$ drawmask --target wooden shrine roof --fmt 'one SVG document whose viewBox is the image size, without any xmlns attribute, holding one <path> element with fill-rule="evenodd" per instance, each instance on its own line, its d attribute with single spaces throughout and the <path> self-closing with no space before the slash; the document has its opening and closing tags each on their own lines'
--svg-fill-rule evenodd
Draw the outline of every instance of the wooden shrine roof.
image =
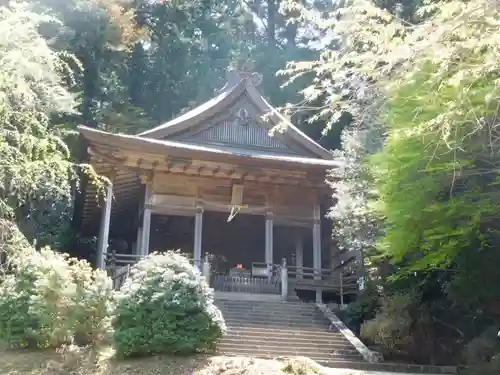
<svg viewBox="0 0 500 375">
<path fill-rule="evenodd" d="M 96 148 L 96 153 L 101 148 L 135 152 L 136 153 L 159 154 L 166 160 L 170 156 L 218 162 L 233 163 L 249 163 L 256 166 L 292 169 L 300 169 L 309 168 L 325 170 L 338 167 L 338 162 L 324 159 L 271 154 L 237 153 L 230 152 L 213 146 L 213 147 L 192 145 L 174 141 L 153 139 L 137 136 L 118 134 L 114 134 L 80 125 L 79 130 L 81 135 L 88 141 L 91 148 Z"/>
<path fill-rule="evenodd" d="M 268 130 L 279 126 L 280 130 L 274 137 L 283 138 L 285 143 L 294 143 L 301 147 L 312 157 L 324 159 L 333 159 L 332 154 L 296 127 L 289 119 L 278 112 L 259 92 L 256 87 L 256 75 L 229 70 L 228 81 L 226 85 L 217 96 L 193 109 L 167 122 L 152 129 L 142 132 L 138 136 L 159 139 L 171 139 L 196 127 L 209 122 L 214 116 L 226 112 L 243 98 L 256 110 L 255 116 L 259 117 L 260 125 L 266 126 Z"/>
</svg>

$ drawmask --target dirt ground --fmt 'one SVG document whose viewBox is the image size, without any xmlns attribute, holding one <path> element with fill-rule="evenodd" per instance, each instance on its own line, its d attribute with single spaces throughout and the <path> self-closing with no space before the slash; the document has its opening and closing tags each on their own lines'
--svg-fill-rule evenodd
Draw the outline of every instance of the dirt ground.
<svg viewBox="0 0 500 375">
<path fill-rule="evenodd" d="M 172 357 L 153 357 L 123 361 L 118 361 L 113 358 L 111 352 L 101 351 L 98 355 L 80 350 L 76 351 L 70 350 L 63 353 L 44 351 L 0 351 L 0 375 L 158 375 L 162 374 L 185 375 L 329 375 L 323 369 L 312 361 L 306 358 L 264 360 L 260 359 L 216 356 Z"/>
</svg>

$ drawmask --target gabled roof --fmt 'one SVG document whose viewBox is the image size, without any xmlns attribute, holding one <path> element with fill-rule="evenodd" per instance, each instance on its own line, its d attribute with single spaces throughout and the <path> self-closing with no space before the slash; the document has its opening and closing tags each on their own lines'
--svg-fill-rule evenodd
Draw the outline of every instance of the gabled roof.
<svg viewBox="0 0 500 375">
<path fill-rule="evenodd" d="M 270 123 L 269 127 L 279 126 L 284 131 L 279 134 L 286 141 L 287 139 L 299 145 L 308 151 L 317 158 L 326 159 L 332 159 L 334 155 L 321 146 L 291 123 L 289 119 L 281 114 L 264 99 L 260 94 L 252 81 L 252 77 L 247 74 L 238 74 L 233 72 L 233 77 L 217 96 L 201 105 L 165 123 L 147 131 L 142 132 L 137 136 L 155 139 L 167 139 L 207 122 L 211 118 L 222 113 L 233 105 L 244 95 L 258 110 L 261 116 L 265 116 Z"/>
<path fill-rule="evenodd" d="M 192 145 L 174 141 L 153 139 L 148 137 L 144 137 L 110 133 L 83 126 L 78 126 L 80 133 L 89 143 L 89 147 L 114 147 L 118 149 L 140 151 L 145 149 L 149 153 L 156 153 L 162 155 L 169 155 L 181 157 L 187 157 L 198 158 L 211 161 L 219 161 L 239 163 L 244 163 L 250 161 L 264 165 L 269 165 L 279 168 L 313 168 L 324 169 L 335 168 L 339 166 L 338 162 L 331 160 L 326 160 L 318 158 L 310 158 L 290 156 L 270 155 L 243 155 L 225 151 L 212 147 L 207 147 Z"/>
</svg>

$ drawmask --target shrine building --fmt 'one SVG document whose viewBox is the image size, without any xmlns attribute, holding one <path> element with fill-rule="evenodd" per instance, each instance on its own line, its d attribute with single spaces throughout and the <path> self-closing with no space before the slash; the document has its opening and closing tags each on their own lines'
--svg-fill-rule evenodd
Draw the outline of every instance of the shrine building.
<svg viewBox="0 0 500 375">
<path fill-rule="evenodd" d="M 96 187 L 90 184 L 86 190 L 81 230 L 84 235 L 98 237 L 96 267 L 105 268 L 112 251 L 116 259 L 140 258 L 151 252 L 178 249 L 190 256 L 195 264 L 200 264 L 208 253 L 217 274 L 227 274 L 236 267 L 257 273 L 258 264 L 271 267 L 284 261 L 299 271 L 306 266 L 317 271 L 331 266 L 331 225 L 324 216 L 331 205 L 331 192 L 325 180 L 327 170 L 338 167 L 331 153 L 301 131 L 267 102 L 258 91 L 260 75 L 229 70 L 226 85 L 210 100 L 164 124 L 136 135 L 115 134 L 82 126 L 79 130 L 88 147 L 89 161 L 98 174 L 108 177 L 111 182 L 106 188 L 109 199 L 103 202 L 98 201 Z"/>
</svg>

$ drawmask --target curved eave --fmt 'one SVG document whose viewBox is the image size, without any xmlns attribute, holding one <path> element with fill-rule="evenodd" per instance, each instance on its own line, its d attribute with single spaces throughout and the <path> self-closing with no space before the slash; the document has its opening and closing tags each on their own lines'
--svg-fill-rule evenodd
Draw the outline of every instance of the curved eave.
<svg viewBox="0 0 500 375">
<path fill-rule="evenodd" d="M 224 91 L 212 99 L 197 107 L 163 124 L 151 129 L 138 134 L 137 136 L 153 138 L 164 138 L 172 135 L 203 122 L 225 109 L 241 96 L 244 91 L 246 86 L 243 80 L 236 85 Z"/>
<path fill-rule="evenodd" d="M 239 154 L 215 148 L 203 146 L 198 146 L 172 141 L 154 139 L 137 136 L 114 134 L 82 126 L 79 129 L 81 135 L 88 140 L 91 148 L 102 146 L 108 148 L 113 148 L 119 150 L 126 150 L 138 152 L 146 152 L 149 154 L 159 154 L 165 157 L 168 155 L 178 157 L 184 157 L 194 159 L 218 162 L 241 164 L 250 164 L 258 166 L 280 169 L 295 170 L 325 170 L 339 167 L 338 163 L 332 160 L 327 160 L 316 158 L 306 158 L 294 156 Z"/>
<path fill-rule="evenodd" d="M 271 105 L 264 99 L 252 83 L 247 79 L 242 79 L 238 84 L 226 90 L 214 98 L 201 105 L 166 123 L 147 131 L 138 134 L 138 136 L 152 138 L 156 139 L 169 137 L 205 122 L 217 114 L 222 112 L 232 105 L 246 92 L 249 99 L 259 110 L 262 116 L 269 115 L 269 119 L 274 126 L 281 126 L 283 129 L 283 136 L 287 136 L 313 154 L 323 159 L 333 159 L 333 154 L 324 148 L 300 130 L 286 117 L 281 114 Z"/>
</svg>

